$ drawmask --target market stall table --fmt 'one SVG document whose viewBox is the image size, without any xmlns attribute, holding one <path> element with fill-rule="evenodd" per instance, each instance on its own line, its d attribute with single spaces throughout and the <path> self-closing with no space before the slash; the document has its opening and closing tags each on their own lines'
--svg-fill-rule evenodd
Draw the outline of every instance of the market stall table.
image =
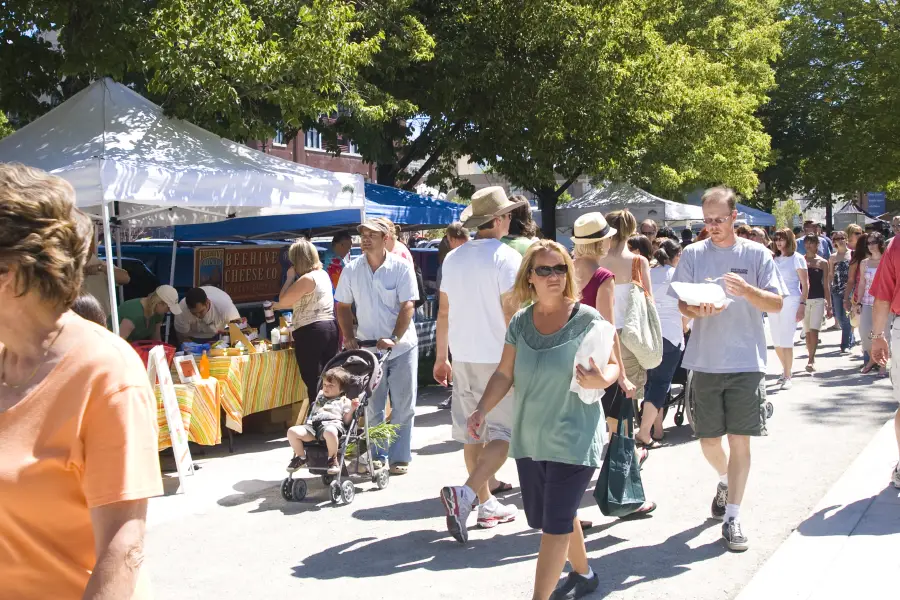
<svg viewBox="0 0 900 600">
<path fill-rule="evenodd" d="M 188 435 L 189 441 L 204 445 L 215 445 L 221 442 L 220 411 L 224 386 L 220 385 L 217 379 L 211 378 L 192 383 L 174 385 L 184 429 Z M 156 386 L 156 394 L 158 405 L 158 416 L 159 434 L 158 438 L 159 450 L 163 450 L 171 446 L 171 441 L 160 388 Z"/>
</svg>

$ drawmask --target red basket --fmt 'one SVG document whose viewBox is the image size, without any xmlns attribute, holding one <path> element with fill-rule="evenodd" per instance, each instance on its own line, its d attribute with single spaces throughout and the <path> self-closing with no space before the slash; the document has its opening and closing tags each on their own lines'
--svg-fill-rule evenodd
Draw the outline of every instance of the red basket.
<svg viewBox="0 0 900 600">
<path fill-rule="evenodd" d="M 132 346 L 138 354 L 146 367 L 150 350 L 155 347 L 160 345 L 164 347 L 167 363 L 170 367 L 177 349 L 170 345 L 155 341 L 137 341 L 131 343 Z"/>
</svg>

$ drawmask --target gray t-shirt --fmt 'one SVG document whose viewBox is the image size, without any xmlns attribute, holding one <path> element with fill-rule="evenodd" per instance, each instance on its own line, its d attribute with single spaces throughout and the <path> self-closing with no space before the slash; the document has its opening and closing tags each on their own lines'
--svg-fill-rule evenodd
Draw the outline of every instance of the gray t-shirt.
<svg viewBox="0 0 900 600">
<path fill-rule="evenodd" d="M 766 372 L 767 351 L 762 313 L 743 298 L 732 298 L 733 304 L 716 316 L 695 319 L 682 366 L 689 370 L 712 373 Z M 717 247 L 709 240 L 691 244 L 684 251 L 672 278 L 672 282 L 702 283 L 708 278 L 717 278 L 729 273 L 737 273 L 752 286 L 784 296 L 788 294 L 770 252 L 763 245 L 737 237 L 736 244 L 728 248 Z M 670 285 L 669 295 L 677 297 Z"/>
</svg>

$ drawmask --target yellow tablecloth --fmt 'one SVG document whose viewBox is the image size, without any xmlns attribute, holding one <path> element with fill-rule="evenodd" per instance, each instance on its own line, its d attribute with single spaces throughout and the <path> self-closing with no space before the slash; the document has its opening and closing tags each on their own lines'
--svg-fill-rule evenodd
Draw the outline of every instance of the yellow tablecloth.
<svg viewBox="0 0 900 600">
<path fill-rule="evenodd" d="M 191 384 L 178 384 L 174 386 L 184 428 L 190 441 L 203 445 L 215 445 L 221 442 L 220 410 L 224 387 L 214 377 Z M 171 441 L 160 390 L 156 385 L 156 393 L 158 404 L 159 450 L 171 447 Z"/>
<path fill-rule="evenodd" d="M 242 431 L 242 417 L 305 400 L 308 396 L 305 386 L 301 378 L 293 349 L 258 353 L 237 357 L 219 357 L 210 359 L 210 375 L 220 381 L 223 390 L 222 405 L 227 417 L 227 427 L 238 432 Z"/>
</svg>

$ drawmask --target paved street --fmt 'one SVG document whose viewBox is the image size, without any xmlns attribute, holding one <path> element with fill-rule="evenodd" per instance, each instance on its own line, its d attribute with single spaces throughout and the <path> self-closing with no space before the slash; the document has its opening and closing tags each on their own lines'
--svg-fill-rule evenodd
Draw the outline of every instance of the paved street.
<svg viewBox="0 0 900 600">
<path fill-rule="evenodd" d="M 413 444 L 416 452 L 409 476 L 393 477 L 388 488 L 380 492 L 370 482 L 359 483 L 354 503 L 333 508 L 319 479 L 310 479 L 310 497 L 302 503 L 286 503 L 278 492 L 290 454 L 284 437 L 247 435 L 236 438 L 236 453 L 230 456 L 224 447 L 212 449 L 195 461 L 202 467 L 189 481 L 188 493 L 151 500 L 147 555 L 156 597 L 171 600 L 202 598 L 231 599 L 326 596 L 344 591 L 374 599 L 529 598 L 539 535 L 528 528 L 523 515 L 513 523 L 488 531 L 472 529 L 468 545 L 458 544 L 447 535 L 437 494 L 442 485 L 463 482 L 465 472 L 459 445 L 450 441 L 449 412 L 435 408 L 447 392 L 433 387 L 421 392 Z M 596 598 L 721 600 L 736 597 L 770 556 L 815 509 L 895 411 L 888 380 L 858 375 L 861 360 L 837 356 L 838 332 L 826 332 L 817 376 L 797 375 L 793 390 L 770 395 L 776 406 L 767 437 L 753 442 L 753 468 L 742 515 L 752 549 L 741 555 L 727 553 L 720 541 L 720 525 L 707 517 L 716 481 L 687 425 L 677 428 L 667 419 L 667 447 L 653 451 L 642 472 L 646 491 L 661 506 L 649 520 L 622 522 L 602 517 L 588 490 L 580 517 L 596 522 L 586 539 L 590 558 L 602 581 Z M 868 475 L 876 494 L 887 485 L 895 454 L 879 458 L 887 467 Z M 499 476 L 516 483 L 514 465 L 507 462 Z M 795 367 L 802 370 L 806 350 L 797 345 Z M 774 384 L 777 360 L 770 351 L 770 383 Z M 522 507 L 517 492 L 505 497 Z M 882 443 L 888 453 L 897 448 Z"/>
</svg>

